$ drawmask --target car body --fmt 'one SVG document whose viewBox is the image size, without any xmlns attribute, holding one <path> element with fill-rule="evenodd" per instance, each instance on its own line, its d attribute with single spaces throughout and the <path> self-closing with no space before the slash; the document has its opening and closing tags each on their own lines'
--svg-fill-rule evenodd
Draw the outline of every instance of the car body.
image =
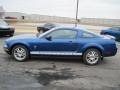
<svg viewBox="0 0 120 90">
<path fill-rule="evenodd" d="M 56 27 L 38 36 L 34 35 L 20 35 L 12 37 L 6 40 L 4 45 L 4 49 L 8 54 L 12 55 L 15 59 L 19 61 L 23 61 L 32 56 L 48 55 L 59 56 L 80 56 L 78 57 L 82 56 L 83 59 L 86 64 L 93 65 L 98 63 L 102 58 L 103 57 L 113 56 L 116 54 L 117 50 L 117 48 L 114 40 L 109 39 L 105 37 L 103 37 L 88 31 L 86 29 L 79 27 Z M 26 56 L 26 57 L 22 59 L 18 58 L 16 57 L 20 55 L 23 55 L 23 51 Z M 97 59 L 99 60 L 95 61 L 93 59 Z M 89 59 L 92 59 L 91 61 Z M 94 62 L 91 62 L 93 60 Z M 87 55 L 88 57 L 85 56 Z M 87 60 L 88 59 L 88 62 Z"/>
<path fill-rule="evenodd" d="M 120 43 L 120 27 L 118 26 L 116 27 L 112 27 L 102 30 L 101 33 L 103 35 L 109 35 L 114 37 L 116 41 L 119 41 Z"/>
<path fill-rule="evenodd" d="M 14 27 L 10 26 L 4 21 L 0 19 L 0 36 L 5 36 L 6 35 L 13 36 L 14 35 L 14 31 L 15 31 Z"/>
<path fill-rule="evenodd" d="M 40 33 L 46 32 L 47 31 L 55 27 L 56 27 L 56 25 L 51 23 L 47 23 L 42 26 L 37 26 L 37 31 Z"/>
</svg>

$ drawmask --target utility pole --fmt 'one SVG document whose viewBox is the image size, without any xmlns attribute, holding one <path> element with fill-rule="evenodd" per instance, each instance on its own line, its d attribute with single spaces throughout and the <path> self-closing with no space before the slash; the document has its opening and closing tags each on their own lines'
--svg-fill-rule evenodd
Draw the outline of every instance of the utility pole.
<svg viewBox="0 0 120 90">
<path fill-rule="evenodd" d="M 5 12 L 2 6 L 0 6 L 0 18 L 3 18 Z"/>
<path fill-rule="evenodd" d="M 76 18 L 75 27 L 77 27 L 78 19 L 78 14 L 79 4 L 79 0 L 77 0 L 76 12 Z"/>
</svg>

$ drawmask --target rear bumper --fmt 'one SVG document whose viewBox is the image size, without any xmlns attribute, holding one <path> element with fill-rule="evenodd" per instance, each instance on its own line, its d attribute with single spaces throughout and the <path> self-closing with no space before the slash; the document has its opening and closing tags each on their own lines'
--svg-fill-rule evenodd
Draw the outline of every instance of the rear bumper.
<svg viewBox="0 0 120 90">
<path fill-rule="evenodd" d="M 112 50 L 105 51 L 103 56 L 105 57 L 114 56 L 117 54 L 117 48 L 116 48 Z"/>
</svg>

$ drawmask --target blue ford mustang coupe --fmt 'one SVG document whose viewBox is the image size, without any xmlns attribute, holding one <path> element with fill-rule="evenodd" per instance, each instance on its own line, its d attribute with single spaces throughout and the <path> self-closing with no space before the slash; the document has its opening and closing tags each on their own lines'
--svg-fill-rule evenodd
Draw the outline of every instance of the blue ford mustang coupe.
<svg viewBox="0 0 120 90">
<path fill-rule="evenodd" d="M 84 63 L 90 65 L 94 65 L 99 63 L 103 57 L 113 56 L 116 54 L 117 50 L 116 46 L 115 41 L 112 40 L 108 38 L 100 36 L 91 32 L 90 32 L 83 28 L 77 27 L 56 27 L 42 34 L 38 35 L 20 35 L 12 37 L 6 40 L 4 45 L 4 49 L 7 53 L 11 55 L 18 61 L 24 61 L 32 56 L 40 55 L 57 56 L 61 56 L 59 57 L 66 56 L 66 57 L 73 56 L 81 56 Z"/>
</svg>

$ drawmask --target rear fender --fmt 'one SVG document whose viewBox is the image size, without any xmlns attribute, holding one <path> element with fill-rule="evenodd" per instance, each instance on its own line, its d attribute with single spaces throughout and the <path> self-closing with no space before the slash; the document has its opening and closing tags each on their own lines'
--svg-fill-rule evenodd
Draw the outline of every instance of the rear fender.
<svg viewBox="0 0 120 90">
<path fill-rule="evenodd" d="M 92 44 L 87 44 L 82 47 L 81 50 L 79 47 L 79 52 L 80 52 L 84 53 L 87 49 L 94 48 L 99 50 L 102 56 L 103 54 L 104 49 L 101 45 L 94 43 L 90 43 Z"/>
</svg>

